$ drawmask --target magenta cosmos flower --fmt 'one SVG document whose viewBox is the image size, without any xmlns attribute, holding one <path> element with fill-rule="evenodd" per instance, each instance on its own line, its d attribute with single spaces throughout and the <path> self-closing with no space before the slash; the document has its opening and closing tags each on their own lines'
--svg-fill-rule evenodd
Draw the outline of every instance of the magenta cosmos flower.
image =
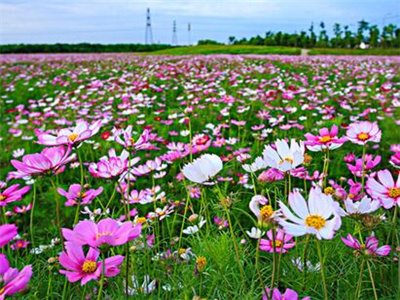
<svg viewBox="0 0 400 300">
<path fill-rule="evenodd" d="M 20 273 L 16 268 L 10 268 L 9 262 L 4 254 L 0 254 L 0 300 L 4 300 L 6 296 L 12 295 L 26 288 L 27 285 L 32 275 L 32 269 L 30 265 L 27 266 L 22 269 Z"/>
<path fill-rule="evenodd" d="M 115 177 L 124 174 L 128 169 L 128 167 L 131 167 L 137 163 L 141 158 L 134 158 L 129 163 L 129 153 L 124 149 L 118 157 L 116 154 L 115 149 L 109 149 L 109 157 L 102 157 L 98 163 L 91 163 L 89 167 L 89 172 L 95 177 L 105 178 L 107 179 Z"/>
<path fill-rule="evenodd" d="M 67 242 L 66 245 L 66 251 L 62 252 L 59 258 L 60 265 L 67 270 L 60 270 L 59 273 L 66 275 L 69 281 L 74 282 L 81 280 L 81 286 L 92 280 L 97 280 L 101 276 L 103 265 L 103 261 L 98 261 L 100 253 L 97 249 L 89 248 L 88 253 L 85 255 L 81 246 L 73 243 Z M 122 264 L 125 256 L 118 255 L 116 256 L 110 257 L 104 260 L 105 265 L 104 270 L 105 268 L 104 277 L 113 277 L 119 274 L 118 266 Z"/>
<path fill-rule="evenodd" d="M 2 247 L 4 246 L 14 238 L 18 233 L 16 225 L 12 224 L 5 224 L 0 226 L 0 247 Z"/>
<path fill-rule="evenodd" d="M 77 204 L 79 199 L 81 199 L 81 204 L 84 205 L 90 205 L 93 199 L 94 199 L 103 192 L 103 188 L 101 187 L 95 190 L 94 189 L 90 189 L 85 191 L 81 191 L 81 185 L 79 184 L 73 184 L 69 187 L 68 192 L 61 188 L 57 189 L 59 194 L 67 198 L 68 201 L 64 204 L 67 206 L 73 206 Z"/>
<path fill-rule="evenodd" d="M 260 244 L 260 250 L 271 253 L 275 252 L 279 253 L 281 252 L 286 254 L 287 250 L 293 248 L 295 245 L 295 241 L 294 243 L 292 235 L 286 234 L 283 230 L 279 229 L 278 229 L 275 236 L 275 245 L 274 247 L 274 242 L 273 231 L 271 230 L 268 231 L 267 234 L 268 239 L 261 239 Z"/>
<path fill-rule="evenodd" d="M 339 148 L 344 143 L 348 140 L 344 137 L 340 138 L 336 135 L 338 135 L 338 126 L 333 125 L 330 132 L 328 128 L 323 128 L 319 130 L 319 134 L 315 135 L 308 133 L 304 135 L 307 139 L 304 143 L 310 151 L 320 151 L 328 149 L 331 150 Z"/>
<path fill-rule="evenodd" d="M 83 141 L 97 134 L 101 126 L 101 120 L 95 122 L 89 125 L 87 121 L 82 120 L 78 120 L 75 127 L 71 130 L 67 129 L 62 129 L 58 132 L 56 136 L 41 132 L 36 132 L 38 139 L 38 143 L 48 146 L 68 145 L 72 145 Z"/>
<path fill-rule="evenodd" d="M 87 220 L 81 221 L 75 226 L 73 230 L 62 228 L 63 235 L 67 241 L 73 242 L 79 245 L 88 245 L 97 248 L 104 244 L 115 246 L 121 245 L 136 238 L 140 235 L 142 225 L 139 223 L 133 226 L 132 222 L 127 221 L 119 225 L 117 221 L 110 218 L 101 220 L 98 224 L 91 220 Z"/>
<path fill-rule="evenodd" d="M 271 298 L 267 297 L 269 296 L 265 294 L 265 291 L 263 291 L 263 300 L 298 300 L 298 295 L 295 291 L 287 288 L 283 294 L 276 288 L 272 292 Z M 270 294 L 271 292 L 270 288 L 266 287 L 267 293 L 268 294 Z M 302 298 L 302 300 L 310 300 L 310 297 L 304 297 L 306 298 Z"/>
<path fill-rule="evenodd" d="M 10 178 L 21 178 L 29 176 L 38 175 L 46 173 L 53 173 L 57 174 L 63 172 L 66 164 L 75 159 L 76 155 L 74 154 L 70 155 L 71 151 L 71 147 L 58 146 L 60 147 L 52 147 L 43 149 L 41 153 L 31 154 L 26 155 L 22 158 L 22 162 L 15 160 L 11 160 L 11 164 L 18 170 L 15 172 L 10 172 L 8 176 Z"/>
<path fill-rule="evenodd" d="M 366 185 L 368 193 L 374 198 L 381 200 L 382 205 L 385 209 L 389 209 L 396 205 L 400 206 L 400 175 L 398 176 L 396 184 L 389 170 L 382 170 L 377 173 L 377 175 L 379 182 L 373 178 L 369 178 Z"/>
<path fill-rule="evenodd" d="M 125 130 L 123 129 L 115 129 L 113 133 L 116 142 L 124 147 L 129 150 L 141 150 L 148 149 L 152 146 L 151 145 L 149 141 L 150 135 L 150 131 L 146 129 L 139 137 L 136 141 L 133 137 L 133 129 L 132 125 L 129 125 Z"/>
<path fill-rule="evenodd" d="M 353 248 L 367 255 L 374 256 L 387 256 L 390 252 L 391 249 L 389 245 L 385 245 L 381 247 L 378 248 L 379 242 L 377 238 L 373 235 L 369 237 L 366 238 L 365 244 L 360 244 L 360 242 L 354 237 L 350 234 L 348 234 L 347 238 L 341 237 L 342 240 L 346 246 Z"/>
<path fill-rule="evenodd" d="M 378 126 L 377 122 L 361 121 L 363 122 L 354 123 L 350 124 L 346 134 L 349 141 L 355 144 L 364 145 L 368 142 L 372 142 L 379 143 L 381 139 L 381 131 Z"/>
<path fill-rule="evenodd" d="M 9 203 L 22 200 L 22 196 L 29 192 L 29 191 L 31 187 L 27 186 L 20 189 L 18 189 L 20 185 L 19 184 L 15 184 L 2 191 L 0 191 L 0 207 L 4 206 L 8 203 Z"/>
</svg>

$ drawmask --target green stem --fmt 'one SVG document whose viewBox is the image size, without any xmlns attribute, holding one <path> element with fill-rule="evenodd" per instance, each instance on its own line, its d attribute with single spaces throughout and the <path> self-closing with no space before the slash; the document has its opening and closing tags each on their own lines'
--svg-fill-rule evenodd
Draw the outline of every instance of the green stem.
<svg viewBox="0 0 400 300">
<path fill-rule="evenodd" d="M 64 245 L 64 241 L 61 228 L 60 210 L 59 203 L 59 199 L 57 189 L 55 184 L 52 178 L 50 176 L 50 181 L 53 187 L 56 201 L 56 216 L 57 226 L 60 236 L 61 244 Z"/>
<path fill-rule="evenodd" d="M 325 275 L 324 263 L 322 255 L 321 247 L 320 242 L 321 241 L 317 240 L 317 246 L 318 256 L 320 261 L 321 269 L 321 275 L 323 283 L 324 290 L 325 300 L 328 300 L 328 294 Z"/>
<path fill-rule="evenodd" d="M 32 248 L 35 248 L 34 236 L 33 225 L 34 211 L 36 200 L 36 182 L 34 182 L 33 187 L 33 197 L 31 210 L 30 215 L 30 232 L 31 238 Z"/>
<path fill-rule="evenodd" d="M 101 277 L 100 286 L 98 294 L 97 300 L 100 300 L 101 298 L 104 282 L 105 266 L 105 256 L 103 251 L 101 255 L 102 259 L 102 268 Z M 126 284 L 128 284 L 127 282 Z"/>
<path fill-rule="evenodd" d="M 374 299 L 377 300 L 378 300 L 378 298 L 377 294 L 374 280 L 372 272 L 369 261 L 367 261 L 367 266 L 369 273 L 372 286 L 374 295 Z"/>
<path fill-rule="evenodd" d="M 362 284 L 363 270 L 364 272 L 365 261 L 363 260 L 361 265 L 359 277 L 356 290 L 355 297 L 354 299 L 359 299 L 360 294 L 359 296 L 359 294 L 361 289 Z"/>
</svg>

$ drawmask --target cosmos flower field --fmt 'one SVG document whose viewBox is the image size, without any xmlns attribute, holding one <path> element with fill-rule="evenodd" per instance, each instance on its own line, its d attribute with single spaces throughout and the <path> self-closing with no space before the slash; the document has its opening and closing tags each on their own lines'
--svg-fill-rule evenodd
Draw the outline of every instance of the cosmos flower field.
<svg viewBox="0 0 400 300">
<path fill-rule="evenodd" d="M 399 299 L 400 295 L 400 176 L 400 57 L 201 56 L 157 57 L 122 54 L 1 55 L 0 199 L 0 299 L 252 299 Z"/>
</svg>

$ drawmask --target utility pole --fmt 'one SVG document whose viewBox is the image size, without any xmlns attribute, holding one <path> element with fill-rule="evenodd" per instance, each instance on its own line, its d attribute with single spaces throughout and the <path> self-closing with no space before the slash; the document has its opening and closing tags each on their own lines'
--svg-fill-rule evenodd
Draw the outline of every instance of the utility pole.
<svg viewBox="0 0 400 300">
<path fill-rule="evenodd" d="M 145 39 L 145 44 L 153 44 L 153 39 L 151 23 L 150 10 L 151 9 L 147 8 L 146 24 Z"/>
<path fill-rule="evenodd" d="M 176 22 L 174 19 L 173 24 L 173 32 L 172 41 L 171 45 L 177 46 L 176 45 L 178 44 L 177 37 L 177 33 Z"/>
</svg>

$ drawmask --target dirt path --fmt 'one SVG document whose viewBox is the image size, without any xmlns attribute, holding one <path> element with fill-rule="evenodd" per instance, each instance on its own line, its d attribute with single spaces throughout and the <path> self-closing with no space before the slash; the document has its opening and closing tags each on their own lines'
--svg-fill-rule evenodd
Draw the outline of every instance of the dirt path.
<svg viewBox="0 0 400 300">
<path fill-rule="evenodd" d="M 310 50 L 308 49 L 301 49 L 301 56 L 308 56 L 308 54 Z"/>
</svg>

